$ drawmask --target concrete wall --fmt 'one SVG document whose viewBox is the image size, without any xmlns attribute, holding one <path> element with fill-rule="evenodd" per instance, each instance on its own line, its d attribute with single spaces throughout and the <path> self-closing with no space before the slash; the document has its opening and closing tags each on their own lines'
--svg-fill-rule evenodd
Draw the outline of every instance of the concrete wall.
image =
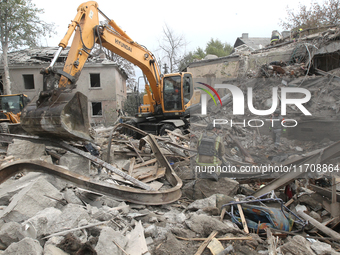
<svg viewBox="0 0 340 255">
<path fill-rule="evenodd" d="M 117 114 L 116 109 L 122 108 L 122 103 L 126 98 L 126 77 L 114 64 L 88 63 L 84 67 L 77 83 L 77 90 L 88 96 L 88 110 L 90 119 L 90 123 L 98 124 L 101 123 L 107 125 L 109 125 L 115 122 L 117 118 Z M 43 75 L 40 74 L 40 69 L 43 67 L 39 65 L 27 65 L 23 66 L 10 66 L 10 74 L 12 85 L 12 93 L 24 93 L 32 100 L 37 96 L 39 92 L 43 90 Z M 34 89 L 25 89 L 23 75 L 31 73 L 34 77 Z M 90 79 L 90 73 L 100 73 L 100 87 L 91 88 Z M 92 116 L 92 102 L 102 102 L 102 116 Z"/>
<path fill-rule="evenodd" d="M 196 82 L 203 82 L 213 86 L 216 84 L 221 84 L 226 82 L 229 80 L 237 78 L 239 71 L 240 66 L 240 62 L 238 57 L 234 58 L 222 58 L 206 61 L 201 61 L 193 63 L 189 66 L 187 70 L 192 73 L 194 81 L 194 86 L 196 86 Z"/>
</svg>

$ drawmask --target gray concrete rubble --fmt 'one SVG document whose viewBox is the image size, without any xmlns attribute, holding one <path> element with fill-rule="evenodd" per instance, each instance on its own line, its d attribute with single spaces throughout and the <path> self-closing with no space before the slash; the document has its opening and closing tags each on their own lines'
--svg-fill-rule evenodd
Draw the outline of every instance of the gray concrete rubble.
<svg viewBox="0 0 340 255">
<path fill-rule="evenodd" d="M 276 44 L 268 47 L 252 48 L 243 44 L 235 47 L 235 51 L 229 56 L 221 58 L 210 56 L 206 60 L 192 62 L 187 68 L 194 74 L 194 83 L 233 85 L 244 94 L 253 91 L 253 108 L 259 111 L 270 110 L 274 102 L 273 91 L 278 91 L 277 103 L 286 107 L 285 119 L 296 119 L 299 125 L 294 129 L 283 130 L 278 143 L 274 143 L 275 136 L 269 126 L 271 116 L 254 114 L 249 104 L 245 105 L 243 114 L 234 114 L 233 96 L 228 89 L 222 88 L 217 91 L 221 97 L 221 104 L 207 101 L 207 115 L 200 114 L 200 108 L 191 112 L 189 134 L 184 129 L 168 130 L 163 136 L 151 135 L 142 138 L 142 129 L 127 130 L 125 123 L 103 128 L 99 124 L 93 126 L 94 143 L 74 141 L 60 147 L 46 143 L 36 143 L 18 138 L 0 149 L 0 171 L 5 181 L 0 181 L 0 254 L 92 255 L 125 254 L 135 255 L 220 254 L 255 255 L 259 254 L 296 255 L 304 254 L 317 255 L 340 254 L 340 193 L 340 178 L 337 170 L 340 165 L 340 132 L 340 68 L 327 72 L 315 67 L 334 63 L 338 65 L 340 28 L 328 28 L 318 36 L 311 33 L 304 39 L 293 41 L 281 40 L 282 46 Z M 303 104 L 313 115 L 304 117 L 300 108 L 293 104 L 283 105 L 282 92 L 294 88 L 310 90 L 312 100 Z M 217 137 L 221 151 L 216 150 L 217 143 L 203 148 L 198 146 L 204 137 Z M 264 167 L 289 167 L 284 179 L 279 171 L 268 173 Z M 217 130 L 209 129 L 216 119 L 225 120 Z M 297 171 L 309 165 L 308 175 L 298 175 Z M 300 93 L 292 93 L 292 99 L 302 99 Z M 255 127 L 241 123 L 260 124 L 263 119 L 264 125 Z M 260 202 L 258 194 L 267 190 Z M 15 174 L 6 172 L 9 166 Z M 35 169 L 29 168 L 34 160 Z M 28 171 L 41 171 L 46 173 L 33 173 Z M 15 167 L 24 164 L 20 171 Z M 293 58 L 295 54 L 300 54 L 300 58 Z M 239 124 L 231 126 L 231 120 Z M 125 119 L 133 123 L 129 116 Z M 175 190 L 179 193 L 166 193 Z"/>
<path fill-rule="evenodd" d="M 266 183 L 258 180 L 246 181 L 231 177 L 219 176 L 218 180 L 198 177 L 192 169 L 190 160 L 176 160 L 176 150 L 172 150 L 167 156 L 168 161 L 176 172 L 183 177 L 182 198 L 173 203 L 155 206 L 132 203 L 128 201 L 119 201 L 113 197 L 81 188 L 69 181 L 60 179 L 52 175 L 36 173 L 22 173 L 9 179 L 0 186 L 1 217 L 0 224 L 0 254 L 20 254 L 24 249 L 29 254 L 63 255 L 70 254 L 129 254 L 133 255 L 152 254 L 195 254 L 206 239 L 216 231 L 215 239 L 210 241 L 203 254 L 269 254 L 274 249 L 279 254 L 338 254 L 338 247 L 332 239 L 330 244 L 321 239 L 306 238 L 299 235 L 293 236 L 279 230 L 272 230 L 274 242 L 262 231 L 253 228 L 248 235 L 242 224 L 238 224 L 230 217 L 232 206 L 227 204 L 233 203 L 238 199 L 242 201 Z M 337 225 L 339 221 L 333 218 L 322 196 L 307 186 L 305 179 L 296 179 L 292 185 L 295 194 L 291 199 L 287 197 L 284 189 L 276 190 L 275 195 L 283 199 L 295 214 L 297 209 L 302 210 L 316 221 L 326 225 L 330 222 L 327 228 Z M 116 160 L 115 165 L 133 176 L 142 176 L 143 172 L 139 170 L 141 164 L 148 177 L 155 176 L 149 173 L 158 168 L 158 163 L 152 160 L 151 151 L 147 145 L 143 150 L 138 147 L 138 141 L 117 133 L 114 139 L 126 141 L 131 140 L 127 149 L 126 145 L 113 145 L 112 160 Z M 132 184 L 89 161 L 79 161 L 80 156 L 53 148 L 51 155 L 55 164 L 65 164 L 72 171 L 84 175 L 84 169 L 86 165 L 87 178 L 98 183 L 128 186 Z M 159 190 L 171 188 L 169 182 L 162 176 L 155 179 Z M 185 148 L 187 139 L 181 138 L 171 139 Z M 311 223 L 304 228 L 311 236 L 315 228 Z M 177 156 L 181 158 L 189 152 L 184 150 Z M 102 140 L 101 148 L 105 148 L 105 139 Z M 293 227 L 296 232 L 298 227 L 295 223 Z M 245 213 L 245 218 L 249 220 L 249 214 Z M 160 145 L 166 147 L 163 140 Z M 234 213 L 238 210 L 233 206 Z M 16 161 L 12 157 L 7 159 Z"/>
<path fill-rule="evenodd" d="M 12 140 L 14 142 L 9 144 L 7 151 L 7 155 L 11 155 L 19 159 L 38 159 L 46 155 L 45 148 L 45 144 L 39 143 L 35 143 L 28 141 L 16 139 Z"/>
<path fill-rule="evenodd" d="M 90 160 L 84 158 L 78 155 L 71 152 L 67 152 L 60 158 L 59 163 L 59 165 L 67 167 L 70 171 L 81 174 L 87 176 L 91 175 L 90 174 Z"/>
<path fill-rule="evenodd" d="M 34 239 L 27 237 L 18 242 L 14 242 L 2 253 L 3 255 L 22 254 L 41 255 L 43 254 L 43 249 L 40 245 L 38 241 Z"/>
<path fill-rule="evenodd" d="M 43 177 L 39 177 L 38 179 L 33 181 L 30 185 L 21 190 L 20 192 L 13 196 L 10 203 L 2 213 L 0 218 L 7 222 L 12 221 L 21 222 L 33 216 L 40 211 L 46 208 L 50 207 L 54 207 L 58 204 L 58 200 L 62 199 L 62 195 L 53 185 L 46 181 Z"/>
</svg>

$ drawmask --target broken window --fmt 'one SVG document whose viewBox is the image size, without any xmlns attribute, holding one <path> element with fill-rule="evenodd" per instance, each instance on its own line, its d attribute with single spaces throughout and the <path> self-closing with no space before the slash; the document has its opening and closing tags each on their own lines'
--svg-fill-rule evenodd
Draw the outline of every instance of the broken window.
<svg viewBox="0 0 340 255">
<path fill-rule="evenodd" d="M 92 102 L 92 116 L 102 116 L 102 103 L 100 102 Z"/>
<path fill-rule="evenodd" d="M 24 88 L 27 89 L 34 89 L 34 75 L 32 74 L 24 74 L 23 76 L 24 84 Z"/>
<path fill-rule="evenodd" d="M 91 88 L 96 88 L 100 87 L 100 74 L 98 73 L 94 73 L 96 74 L 90 74 L 90 84 Z"/>
</svg>

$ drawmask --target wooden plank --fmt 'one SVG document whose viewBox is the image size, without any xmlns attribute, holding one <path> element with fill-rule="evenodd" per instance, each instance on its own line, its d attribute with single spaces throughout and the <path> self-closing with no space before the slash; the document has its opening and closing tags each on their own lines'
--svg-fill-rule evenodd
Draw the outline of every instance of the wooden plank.
<svg viewBox="0 0 340 255">
<path fill-rule="evenodd" d="M 222 212 L 221 210 L 220 221 L 223 221 L 225 215 L 226 209 L 226 207 L 223 207 Z"/>
<path fill-rule="evenodd" d="M 148 177 L 153 176 L 154 174 L 157 170 L 157 165 L 152 165 L 154 166 L 147 166 L 138 168 L 133 170 L 132 175 L 135 179 L 140 179 L 138 180 L 144 179 Z"/>
<path fill-rule="evenodd" d="M 157 159 L 155 158 L 152 159 L 139 164 L 135 164 L 134 167 L 134 169 L 136 169 L 140 167 L 146 166 L 154 163 L 157 162 Z"/>
<path fill-rule="evenodd" d="M 156 175 L 148 177 L 140 181 L 147 183 L 160 178 L 164 176 L 166 171 L 166 168 L 164 167 L 160 168 L 158 168 Z"/>
<path fill-rule="evenodd" d="M 140 158 L 143 163 L 144 161 L 145 160 L 141 157 L 140 152 L 133 144 L 130 139 L 129 142 L 133 149 L 137 154 L 139 158 Z"/>
<path fill-rule="evenodd" d="M 313 225 L 315 227 L 320 230 L 324 233 L 331 237 L 340 241 L 340 234 L 329 228 L 325 226 L 302 211 L 303 210 L 298 210 L 297 213 L 300 216 L 304 219 L 309 221 L 309 223 Z"/>
<path fill-rule="evenodd" d="M 148 184 L 148 185 L 153 188 L 153 189 L 157 191 L 158 190 L 163 186 L 163 183 L 156 181 L 154 181 Z"/>
<path fill-rule="evenodd" d="M 224 248 L 220 241 L 219 241 L 215 238 L 213 238 L 207 247 L 208 247 L 208 248 L 211 252 L 214 255 L 216 255 L 222 252 L 223 252 Z"/>
<path fill-rule="evenodd" d="M 266 228 L 267 237 L 267 241 L 269 246 L 268 247 L 268 251 L 269 255 L 277 255 L 276 248 L 276 243 L 270 229 L 268 228 Z"/>
<path fill-rule="evenodd" d="M 130 165 L 129 166 L 128 173 L 131 177 L 132 174 L 132 170 L 133 171 L 136 158 L 135 157 L 131 157 L 133 158 L 130 158 Z"/>
<path fill-rule="evenodd" d="M 238 210 L 241 218 L 242 224 L 244 229 L 243 229 L 245 233 L 249 234 L 249 231 L 246 221 L 242 208 L 240 204 L 237 204 Z M 235 201 L 239 201 L 238 197 L 237 199 L 236 197 Z"/>
<path fill-rule="evenodd" d="M 217 231 L 213 231 L 209 236 L 201 245 L 195 254 L 196 255 L 201 255 L 202 253 L 210 242 L 217 234 L 218 233 Z"/>
<path fill-rule="evenodd" d="M 292 198 L 286 203 L 285 204 L 286 208 L 287 207 L 295 201 L 294 198 Z"/>
<path fill-rule="evenodd" d="M 238 237 L 231 237 L 225 236 L 227 237 L 222 237 L 216 238 L 217 240 L 222 241 L 235 241 L 239 240 L 240 241 L 248 240 L 252 240 L 254 239 L 250 236 Z M 188 241 L 203 241 L 207 239 L 205 238 L 188 238 L 176 236 L 174 236 L 178 239 Z"/>
</svg>

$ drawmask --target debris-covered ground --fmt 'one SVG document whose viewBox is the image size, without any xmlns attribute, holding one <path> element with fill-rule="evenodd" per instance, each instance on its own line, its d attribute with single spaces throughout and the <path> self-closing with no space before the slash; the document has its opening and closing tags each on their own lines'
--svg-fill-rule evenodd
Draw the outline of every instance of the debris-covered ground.
<svg viewBox="0 0 340 255">
<path fill-rule="evenodd" d="M 263 65 L 257 70 L 248 70 L 247 75 L 231 82 L 246 94 L 248 88 L 252 88 L 254 95 L 254 108 L 260 110 L 270 109 L 273 102 L 273 88 L 303 88 L 309 90 L 313 98 L 305 105 L 313 116 L 303 116 L 295 105 L 288 105 L 286 119 L 294 119 L 299 123 L 296 127 L 290 128 L 281 136 L 280 146 L 275 146 L 269 128 L 271 115 L 257 117 L 246 107 L 244 118 L 234 116 L 232 96 L 225 90 L 219 90 L 223 103 L 221 107 L 210 102 L 208 106 L 208 116 L 192 112 L 190 120 L 190 131 L 187 135 L 179 129 L 170 130 L 162 137 L 149 135 L 133 127 L 122 124 L 112 127 L 95 127 L 95 143 L 53 144 L 22 136 L 7 140 L 1 134 L 0 183 L 0 254 L 46 254 L 50 255 L 79 254 L 170 254 L 297 254 L 340 254 L 340 242 L 339 171 L 339 116 L 340 79 L 337 75 L 339 71 L 325 72 L 311 67 L 311 56 L 289 62 L 278 61 Z M 201 136 L 205 134 L 208 125 L 217 119 L 222 120 L 221 141 L 226 149 L 222 158 L 224 167 L 234 167 L 235 171 L 225 171 L 215 178 L 202 177 L 196 170 L 197 145 Z M 239 123 L 247 123 L 251 120 L 252 126 L 244 124 L 230 125 L 231 119 Z M 339 36 L 338 30 L 334 29 L 327 36 Z M 278 171 L 268 171 L 269 167 Z M 297 92 L 294 97 L 301 98 Z"/>
<path fill-rule="evenodd" d="M 308 188 L 305 179 L 294 180 L 291 186 L 293 194 L 284 189 L 276 189 L 276 196 L 289 204 L 290 212 L 286 216 L 300 223 L 294 224 L 292 229 L 285 229 L 272 224 L 266 231 L 263 216 L 255 229 L 250 221 L 248 231 L 231 217 L 239 217 L 238 210 L 234 205 L 234 216 L 230 213 L 233 206 L 226 206 L 226 213 L 221 207 L 238 199 L 242 201 L 261 187 L 265 182 L 255 176 L 253 181 L 238 181 L 223 176 L 217 181 L 197 178 L 191 166 L 190 157 L 195 154 L 194 149 L 190 148 L 189 136 L 170 131 L 168 136 L 161 137 L 158 141 L 162 153 L 183 182 L 182 197 L 173 203 L 155 206 L 119 201 L 114 196 L 107 196 L 80 188 L 72 183 L 47 174 L 32 172 L 20 172 L 1 185 L 1 226 L 0 235 L 2 254 L 170 254 L 274 254 L 275 250 L 279 254 L 336 254 L 339 248 L 337 233 L 338 218 L 332 217 L 328 211 L 324 209 L 324 197 Z M 160 191 L 172 188 L 170 184 L 159 169 L 150 147 L 139 148 L 140 141 L 115 131 L 110 138 L 111 129 L 97 128 L 96 146 L 87 146 L 82 149 L 99 155 L 102 159 L 107 159 L 109 138 L 112 142 L 109 156 L 111 164 L 136 178 L 149 184 Z M 132 186 L 127 181 L 103 167 L 67 150 L 16 139 L 3 151 L 2 167 L 26 159 L 38 159 L 61 165 L 77 173 L 88 176 L 97 182 L 125 186 Z M 305 221 L 296 210 L 298 204 L 312 217 L 329 231 L 333 226 L 335 234 L 321 231 L 311 222 L 304 227 L 304 232 L 300 232 Z M 247 203 L 241 206 L 248 221 L 252 217 L 247 210 Z M 270 208 L 280 208 L 280 203 L 271 200 L 272 204 L 265 204 Z M 321 178 L 322 186 L 329 186 L 329 179 Z M 237 161 L 246 163 L 241 153 Z M 264 206 L 258 203 L 249 203 L 256 206 Z M 279 217 L 273 221 L 284 220 Z"/>
</svg>

